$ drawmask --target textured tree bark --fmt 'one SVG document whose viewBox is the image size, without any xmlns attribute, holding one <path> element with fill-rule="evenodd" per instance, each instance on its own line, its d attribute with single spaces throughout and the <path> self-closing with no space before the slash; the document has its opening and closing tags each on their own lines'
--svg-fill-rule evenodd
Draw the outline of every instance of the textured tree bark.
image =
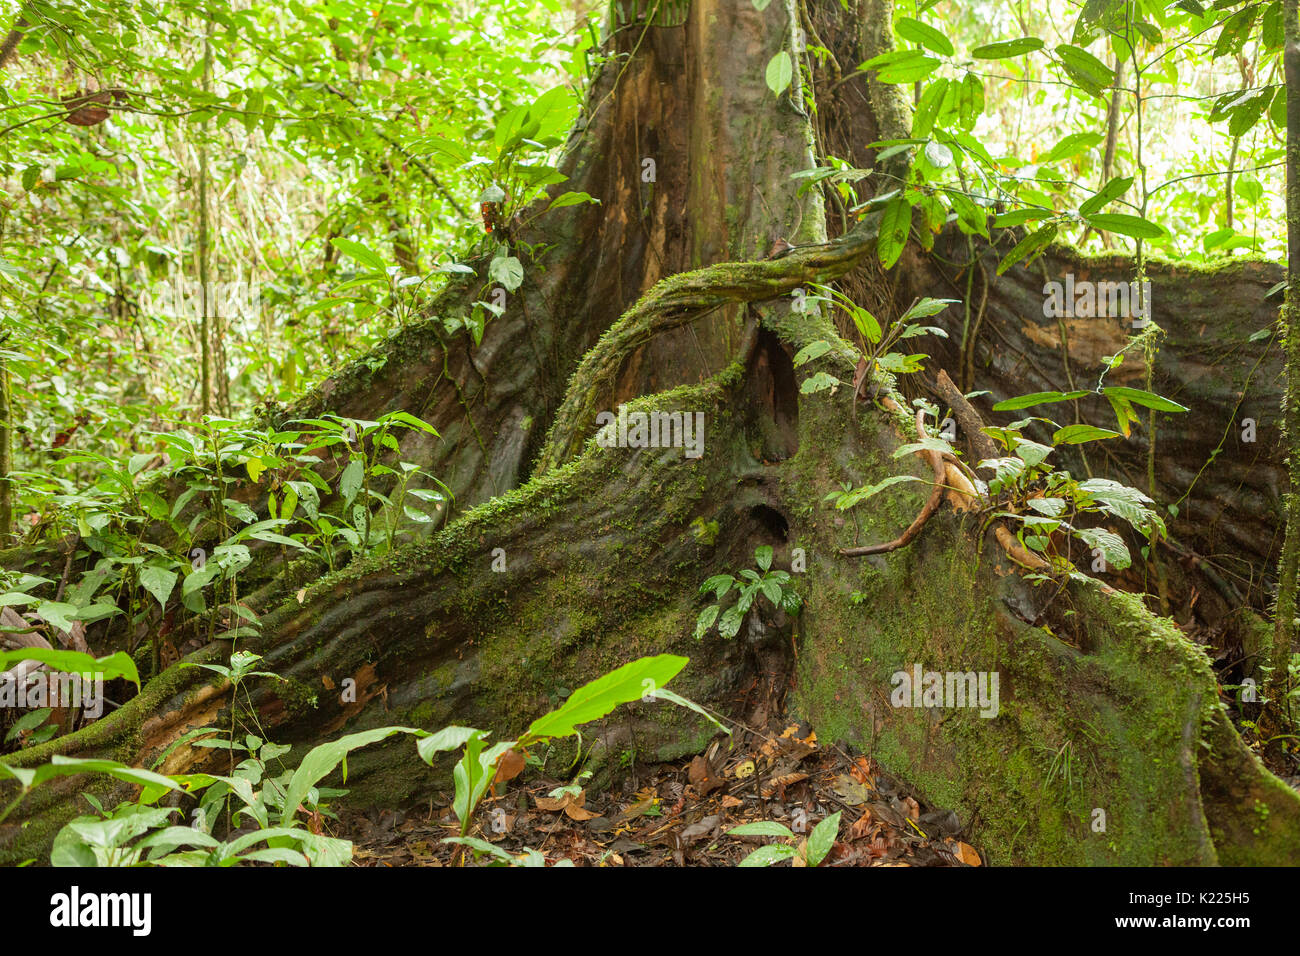
<svg viewBox="0 0 1300 956">
<path fill-rule="evenodd" d="M 795 310 L 795 290 L 837 278 L 887 316 L 913 294 L 946 295 L 964 244 L 945 235 L 931 257 L 911 253 L 890 277 L 873 265 L 875 225 L 799 196 L 791 174 L 810 166 L 814 121 L 788 97 L 773 97 L 761 78 L 770 56 L 814 33 L 835 56 L 813 72 L 817 130 L 858 165 L 870 165 L 869 142 L 906 133 L 898 90 L 845 77 L 889 36 L 887 4 L 773 1 L 762 13 L 746 3 L 697 0 L 680 25 L 630 18 L 594 87 L 565 159 L 570 184 L 603 200 L 541 218 L 525 240 L 550 247 L 478 347 L 441 323 L 481 295 L 478 277 L 447 290 L 430 317 L 327 381 L 282 418 L 328 411 L 366 419 L 400 407 L 434 422 L 444 441 L 409 438 L 401 456 L 419 461 L 457 490 L 458 513 L 429 539 L 307 584 L 283 575 L 256 596 L 262 635 L 242 642 L 282 677 L 233 702 L 229 686 L 199 670 L 170 668 L 122 708 L 81 731 L 17 755 L 27 765 L 59 753 L 110 755 L 170 772 L 205 767 L 213 752 L 176 742 L 188 729 L 255 716 L 268 737 L 304 748 L 337 733 L 396 723 L 435 729 L 452 721 L 512 733 L 549 706 L 558 693 L 641 654 L 675 651 L 693 658 L 675 690 L 756 725 L 785 710 L 813 720 L 821 737 L 865 748 L 935 805 L 952 807 L 995 862 L 1228 863 L 1281 861 L 1300 852 L 1300 798 L 1264 770 L 1230 727 L 1206 655 L 1134 596 L 1087 584 L 1032 587 L 969 513 L 942 509 L 905 549 L 849 559 L 840 550 L 896 538 L 929 492 L 901 485 L 848 515 L 822 503 L 828 492 L 907 469 L 929 479 L 924 463 L 891 458 L 916 427 L 907 413 L 858 400 L 852 387 L 804 395 L 799 384 L 818 371 L 851 381 L 855 358 L 825 314 Z M 974 386 L 1018 395 L 1027 369 L 1063 358 L 1057 327 L 1035 320 L 1034 269 L 1008 274 L 963 353 L 937 351 L 931 368 L 972 369 Z M 760 608 L 734 640 L 690 637 L 705 577 L 750 566 L 758 544 L 771 544 L 806 600 L 799 618 Z M 637 703 L 591 729 L 592 764 L 611 771 L 625 755 L 663 760 L 698 750 L 713 730 L 688 712 Z M 594 416 L 627 401 L 632 411 L 704 414 L 703 454 L 689 458 L 682 448 L 601 447 Z M 395 805 L 439 784 L 406 741 L 358 752 L 349 761 L 353 801 Z M 907 706 L 891 699 L 895 675 L 913 669 L 999 675 L 997 714 Z M 66 779 L 32 795 L 22 810 L 27 827 L 0 829 L 0 863 L 39 854 L 85 787 L 111 792 L 102 782 Z M 1084 345 L 1102 351 L 1116 331 L 1077 331 L 1064 351 L 1072 375 Z M 798 370 L 791 356 L 818 339 L 834 347 Z M 1010 329 L 1028 346 L 1020 363 L 996 337 Z M 1231 386 L 1196 380 L 1199 391 L 1226 404 Z M 760 258 L 775 237 L 796 245 L 787 256 Z M 1221 516 L 1244 527 L 1267 518 L 1248 509 Z M 1211 361 L 1189 327 L 1187 353 L 1208 368 Z M 217 642 L 190 659 L 219 660 L 230 648 Z M 653 158 L 655 182 L 640 178 Z M 1171 276 L 1168 295 L 1188 285 Z M 942 319 L 959 332 L 960 313 Z"/>
<path fill-rule="evenodd" d="M 1279 567 L 1279 585 L 1270 679 L 1268 685 L 1269 696 L 1274 703 L 1270 723 L 1282 724 L 1282 714 L 1290 715 L 1285 702 L 1292 683 L 1288 672 L 1292 647 L 1296 639 L 1296 590 L 1300 569 L 1300 454 L 1297 450 L 1300 439 L 1300 308 L 1296 297 L 1300 288 L 1300 5 L 1294 0 L 1287 0 L 1283 9 L 1285 39 L 1284 64 L 1286 87 L 1291 98 L 1288 103 L 1286 203 L 1288 232 L 1287 288 L 1283 310 L 1283 323 L 1286 340 L 1286 377 L 1284 403 L 1284 437 L 1292 444 L 1288 462 L 1289 491 L 1285 503 L 1285 539 Z"/>
<path fill-rule="evenodd" d="M 1171 538 L 1154 553 L 1172 575 L 1171 615 L 1182 624 L 1194 624 L 1216 659 L 1229 663 L 1233 677 L 1254 674 L 1261 661 L 1256 626 L 1277 595 L 1275 566 L 1281 547 L 1280 513 L 1287 480 L 1280 421 L 1283 357 L 1277 335 L 1269 333 L 1276 320 L 1283 269 L 1271 263 L 1242 261 L 1210 272 L 1154 262 L 1149 265 L 1153 319 L 1167 332 L 1154 367 L 1154 390 L 1190 408 L 1186 414 L 1158 414 L 1157 498 L 1159 505 L 1177 504 L 1177 517 L 1167 516 Z M 905 262 L 895 300 L 903 305 L 922 294 L 965 298 L 966 270 L 975 270 L 970 308 L 956 304 L 936 318 L 950 337 L 933 342 L 931 367 L 963 371 L 966 388 L 989 391 L 973 401 L 986 422 L 1001 424 L 1036 413 L 1066 424 L 1080 421 L 1115 429 L 1114 413 L 1100 396 L 1012 413 L 992 413 L 995 402 L 1031 392 L 1096 388 L 1105 357 L 1122 350 L 1133 326 L 1121 316 L 1046 316 L 1047 282 L 1127 283 L 1132 279 L 1132 261 L 1120 256 L 1082 256 L 1067 247 L 1054 247 L 1028 268 L 1014 267 L 999 278 L 995 266 L 1007 246 L 975 242 L 973 259 L 965 236 L 946 232 L 937 238 L 934 252 Z M 1130 438 L 1086 446 L 1086 452 L 1059 450 L 1061 464 L 1077 475 L 1100 475 L 1145 489 L 1147 435 L 1145 422 L 1136 425 Z M 1146 365 L 1141 353 L 1132 353 L 1105 377 L 1105 384 L 1145 388 Z M 1137 561 L 1133 571 L 1107 579 L 1115 586 L 1144 590 L 1150 568 Z M 1040 441 L 1049 435 L 1048 427 L 1035 425 Z M 917 385 L 916 394 L 933 394 Z"/>
</svg>

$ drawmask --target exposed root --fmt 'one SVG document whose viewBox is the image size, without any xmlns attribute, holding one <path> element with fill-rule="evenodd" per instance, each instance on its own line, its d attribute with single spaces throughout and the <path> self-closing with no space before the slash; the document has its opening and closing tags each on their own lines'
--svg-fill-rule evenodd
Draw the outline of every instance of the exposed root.
<svg viewBox="0 0 1300 956">
<path fill-rule="evenodd" d="M 1050 570 L 1051 566 L 1044 558 L 1029 551 L 1021 545 L 1007 528 L 998 522 L 994 527 L 994 535 L 999 544 L 1011 559 L 1022 566 L 1035 571 L 1045 571 Z"/>
<path fill-rule="evenodd" d="M 840 553 L 845 556 L 863 556 L 889 552 L 903 547 L 912 541 L 937 510 L 943 499 L 946 489 L 947 466 L 940 452 L 927 449 L 924 453 L 932 467 L 934 475 L 934 484 L 929 497 L 914 521 L 898 538 L 883 544 L 844 549 L 840 549 Z M 927 437 L 924 424 L 924 410 L 917 410 L 916 423 L 918 437 L 923 439 Z"/>
<path fill-rule="evenodd" d="M 963 470 L 960 462 L 952 455 L 929 450 L 917 452 L 930 462 L 934 475 L 934 485 L 931 494 L 913 522 L 897 539 L 881 544 L 840 550 L 840 554 L 853 557 L 884 553 L 896 550 L 909 544 L 938 509 L 945 495 L 956 510 L 974 510 L 986 501 Z M 944 370 L 939 370 L 934 390 L 949 406 L 963 431 L 968 437 L 978 461 L 997 457 L 997 451 L 990 438 L 982 430 L 984 422 Z M 1052 568 L 1048 561 L 1024 548 L 1000 521 L 993 524 L 995 539 L 1010 558 L 1019 565 L 1033 571 L 1048 571 Z M 855 395 L 863 397 L 867 376 L 864 364 L 860 363 L 855 381 Z M 879 400 L 882 406 L 892 411 L 901 408 L 891 396 L 881 393 Z M 923 412 L 917 411 L 917 434 L 923 440 L 926 436 Z"/>
<path fill-rule="evenodd" d="M 944 369 L 938 372 L 934 391 L 949 405 L 958 424 L 964 434 L 968 437 L 977 461 L 999 457 L 991 439 L 982 431 L 984 424 L 978 413 L 952 381 Z"/>
<path fill-rule="evenodd" d="M 779 298 L 810 282 L 827 281 L 844 274 L 875 249 L 880 214 L 871 214 L 845 235 L 829 242 L 800 246 L 779 259 L 723 263 L 672 276 L 660 281 L 614 324 L 588 353 L 574 374 L 538 462 L 537 474 L 543 474 L 574 459 L 594 426 L 595 415 L 609 404 L 617 375 L 630 354 L 664 332 L 693 323 L 719 306 Z"/>
</svg>

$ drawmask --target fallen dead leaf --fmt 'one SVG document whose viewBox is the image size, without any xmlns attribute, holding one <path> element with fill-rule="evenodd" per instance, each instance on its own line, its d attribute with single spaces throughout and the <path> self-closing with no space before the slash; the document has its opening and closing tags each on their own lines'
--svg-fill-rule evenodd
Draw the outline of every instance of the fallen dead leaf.
<svg viewBox="0 0 1300 956">
<path fill-rule="evenodd" d="M 858 806 L 872 800 L 872 791 L 849 775 L 841 773 L 836 779 L 833 789 L 836 794 L 847 806 Z"/>
<path fill-rule="evenodd" d="M 859 818 L 851 827 L 847 838 L 849 842 L 859 839 L 867 835 L 872 826 L 873 820 L 872 814 L 870 808 L 865 808 L 862 814 Z"/>
<path fill-rule="evenodd" d="M 523 755 L 511 748 L 501 755 L 497 763 L 497 769 L 493 784 L 504 784 L 520 774 L 525 766 L 525 759 Z"/>
<path fill-rule="evenodd" d="M 577 821 L 591 820 L 599 815 L 583 809 L 586 797 L 585 791 L 579 793 L 576 797 L 569 793 L 560 798 L 542 797 L 535 797 L 535 803 L 539 809 L 550 811 L 563 811 L 568 817 Z"/>
<path fill-rule="evenodd" d="M 973 847 L 968 844 L 959 841 L 956 846 L 956 854 L 962 862 L 970 866 L 982 866 L 982 861 L 978 853 Z"/>
<path fill-rule="evenodd" d="M 864 756 L 859 756 L 850 769 L 850 773 L 854 779 L 861 783 L 876 790 L 876 783 L 874 771 L 869 757 Z"/>
<path fill-rule="evenodd" d="M 783 774 L 770 780 L 767 785 L 762 788 L 762 793 L 765 798 L 770 797 L 786 787 L 804 780 L 808 780 L 809 774 L 802 772 L 793 772 L 791 773 Z"/>
<path fill-rule="evenodd" d="M 698 786 L 711 776 L 711 771 L 708 764 L 707 758 L 701 754 L 693 758 L 688 769 L 688 778 L 691 783 Z"/>
<path fill-rule="evenodd" d="M 712 833 L 720 822 L 722 816 L 716 814 L 705 817 L 681 830 L 679 834 L 682 843 L 689 845 Z"/>
<path fill-rule="evenodd" d="M 706 756 L 700 755 L 693 759 L 688 769 L 688 778 L 692 784 L 696 786 L 701 795 L 706 795 L 715 790 L 725 786 L 725 779 L 716 775 Z"/>
<path fill-rule="evenodd" d="M 588 811 L 577 805 L 570 803 L 563 808 L 565 815 L 574 820 L 579 821 L 585 821 L 595 819 L 599 814 Z"/>
<path fill-rule="evenodd" d="M 645 814 L 656 806 L 659 798 L 653 787 L 647 787 L 637 792 L 635 801 L 623 811 L 621 819 L 625 821 L 632 820 Z"/>
</svg>

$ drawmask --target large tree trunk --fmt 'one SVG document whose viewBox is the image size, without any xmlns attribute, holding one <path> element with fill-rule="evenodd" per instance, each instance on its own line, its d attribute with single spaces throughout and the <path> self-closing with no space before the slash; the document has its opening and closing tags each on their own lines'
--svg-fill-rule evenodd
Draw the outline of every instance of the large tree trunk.
<svg viewBox="0 0 1300 956">
<path fill-rule="evenodd" d="M 865 748 L 934 804 L 954 807 L 993 860 L 1047 863 L 1277 863 L 1300 855 L 1300 801 L 1243 746 L 1224 713 L 1206 654 L 1135 597 L 1099 585 L 1071 584 L 1063 597 L 1030 585 L 970 513 L 943 510 L 909 548 L 864 559 L 841 556 L 840 548 L 894 539 L 926 495 L 892 488 L 851 520 L 821 502 L 841 481 L 871 482 L 900 469 L 891 452 L 913 429 L 907 415 L 858 400 L 849 388 L 803 396 L 798 383 L 818 370 L 853 379 L 847 346 L 795 370 L 792 354 L 815 339 L 837 340 L 829 318 L 791 309 L 793 290 L 833 278 L 886 314 L 913 294 L 948 295 L 956 277 L 940 257 L 909 255 L 889 277 L 873 265 L 874 220 L 854 221 L 797 192 L 789 175 L 812 164 L 814 122 L 763 84 L 763 66 L 806 30 L 837 59 L 814 73 L 816 130 L 825 149 L 870 166 L 869 142 L 906 134 L 906 109 L 895 90 L 841 77 L 888 42 L 887 2 L 773 2 L 762 13 L 737 0 L 697 0 L 679 21 L 634 19 L 610 40 L 616 52 L 597 79 L 563 165 L 571 183 L 602 201 L 543 217 L 526 241 L 552 245 L 478 347 L 441 324 L 480 295 L 481 279 L 450 287 L 429 317 L 329 380 L 282 417 L 328 411 L 366 419 L 400 407 L 433 421 L 444 439 L 408 438 L 402 452 L 454 487 L 458 513 L 430 539 L 346 568 L 301 591 L 288 570 L 274 575 L 253 599 L 265 611 L 261 637 L 242 642 L 289 682 L 257 684 L 247 702 L 272 738 L 302 746 L 336 733 L 395 723 L 435 728 L 454 721 L 510 734 L 549 706 L 553 694 L 641 654 L 674 651 L 691 656 L 679 692 L 754 723 L 785 707 L 813 721 L 822 737 Z M 999 397 L 1062 384 L 1051 361 L 1094 374 L 1089 351 L 1108 347 L 1075 333 L 1065 347 L 1033 313 L 1035 266 L 992 285 L 970 356 L 942 350 L 931 364 Z M 195 669 L 169 669 L 99 723 L 17 756 L 29 765 L 56 753 L 109 755 L 147 765 L 187 730 L 228 719 L 231 688 Z M 803 615 L 755 614 L 736 640 L 691 638 L 703 578 L 750 565 L 756 544 L 772 544 L 784 568 L 801 548 Z M 669 758 L 698 750 L 712 730 L 687 712 L 639 703 L 615 714 L 589 736 L 597 765 L 617 767 L 614 757 Z M 596 414 L 638 397 L 636 409 L 705 413 L 704 455 L 692 460 L 677 449 L 601 448 L 593 442 Z M 919 664 L 926 670 L 1000 673 L 1000 715 L 890 707 L 891 674 Z M 356 753 L 349 764 L 354 801 L 396 804 L 439 783 L 401 742 Z M 1235 416 L 1231 386 L 1195 374 L 1213 360 L 1193 322 L 1171 336 L 1160 386 Z M 62 780 L 28 798 L 24 827 L 1 832 L 0 861 L 39 854 L 87 781 Z M 1223 509 L 1218 518 L 1242 554 L 1259 558 L 1271 503 Z M 1246 469 L 1207 473 L 1190 501 L 1201 526 L 1225 481 L 1270 479 Z M 1207 297 L 1229 287 L 1244 312 L 1266 310 L 1259 280 L 1198 278 Z M 179 745 L 162 762 L 166 771 L 200 768 L 213 752 Z M 1138 439 L 1093 470 L 1122 477 L 1144 454 Z M 1162 453 L 1160 481 L 1180 490 L 1192 455 Z M 966 261 L 962 241 L 940 237 L 946 261 Z M 781 258 L 760 258 L 777 237 L 799 246 Z M 1067 780 L 1053 770 L 1065 751 L 1081 771 Z M 1168 294 L 1195 294 L 1186 278 L 1170 276 Z M 1060 252 L 1050 268 L 1094 268 Z M 192 655 L 210 661 L 230 652 L 219 642 Z M 718 523 L 717 538 L 695 533 L 695 519 Z M 1183 540 L 1199 554 L 1208 548 L 1190 526 Z M 1208 427 L 1192 425 L 1185 444 L 1208 440 Z M 329 689 L 356 680 L 354 703 Z M 655 159 L 656 182 L 643 182 L 644 159 Z M 999 338 L 1021 343 L 1019 366 Z M 1258 391 L 1262 422 L 1274 409 Z M 507 569 L 491 570 L 499 547 Z"/>
</svg>

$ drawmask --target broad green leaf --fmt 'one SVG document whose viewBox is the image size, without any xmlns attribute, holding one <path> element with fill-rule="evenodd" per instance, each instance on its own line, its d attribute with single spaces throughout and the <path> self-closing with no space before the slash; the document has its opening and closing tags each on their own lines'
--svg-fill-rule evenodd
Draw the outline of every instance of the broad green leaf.
<svg viewBox="0 0 1300 956">
<path fill-rule="evenodd" d="M 470 847 L 477 852 L 487 854 L 506 864 L 513 864 L 515 860 L 514 856 L 504 849 L 486 841 L 472 837 L 446 837 L 441 842 Z"/>
<path fill-rule="evenodd" d="M 1059 517 L 1066 511 L 1067 503 L 1064 499 L 1055 497 L 1031 498 L 1025 503 L 1032 509 L 1048 517 Z"/>
<path fill-rule="evenodd" d="M 1016 244 L 999 263 L 996 272 L 1001 275 L 1018 262 L 1026 258 L 1031 261 L 1056 238 L 1057 230 L 1057 224 L 1049 223 L 1040 229 L 1027 235 Z"/>
<path fill-rule="evenodd" d="M 787 827 L 777 821 L 758 821 L 739 825 L 727 831 L 726 836 L 771 836 L 792 838 L 796 835 Z"/>
<path fill-rule="evenodd" d="M 579 191 L 569 191 L 561 194 L 554 199 L 548 208 L 553 209 L 563 208 L 569 206 L 587 203 L 592 203 L 599 204 L 599 200 L 585 192 Z"/>
<path fill-rule="evenodd" d="M 41 601 L 35 610 L 43 620 L 65 633 L 70 633 L 74 622 L 77 618 L 78 607 L 70 602 Z"/>
<path fill-rule="evenodd" d="M 807 862 L 809 866 L 817 866 L 823 861 L 833 846 L 838 833 L 841 816 L 841 812 L 837 811 L 820 822 L 808 836 L 806 847 Z"/>
<path fill-rule="evenodd" d="M 335 238 L 330 241 L 337 249 L 348 255 L 362 265 L 372 270 L 383 271 L 386 267 L 386 263 L 383 258 L 360 243 L 352 240 L 341 238 Z"/>
<path fill-rule="evenodd" d="M 915 19 L 908 17 L 899 17 L 894 20 L 894 28 L 898 35 L 944 56 L 952 56 L 955 52 L 952 42 L 939 30 L 934 27 Z"/>
<path fill-rule="evenodd" d="M 1058 445 L 1063 444 L 1080 444 L 1096 440 L 1120 437 L 1120 433 L 1085 424 L 1075 424 L 1064 427 L 1053 434 L 1053 443 Z"/>
<path fill-rule="evenodd" d="M 349 462 L 342 474 L 340 480 L 339 491 L 345 504 L 350 504 L 355 498 L 363 484 L 365 471 L 365 461 L 360 457 L 354 457 Z"/>
<path fill-rule="evenodd" d="M 735 584 L 735 578 L 729 574 L 720 574 L 709 577 L 701 587 L 699 593 L 703 594 L 709 591 L 713 591 L 716 598 L 721 599 Z"/>
<path fill-rule="evenodd" d="M 522 283 L 524 276 L 524 270 L 522 264 L 516 256 L 497 256 L 489 263 L 489 278 L 498 282 L 509 292 L 514 292 Z"/>
<path fill-rule="evenodd" d="M 287 847 L 273 847 L 244 853 L 238 858 L 243 862 L 280 863 L 303 867 L 310 865 L 310 860 L 302 853 Z"/>
<path fill-rule="evenodd" d="M 1112 393 L 1105 395 L 1115 414 L 1118 428 L 1125 437 L 1129 436 L 1131 423 L 1137 421 L 1137 415 L 1131 404 L 1126 398 Z"/>
<path fill-rule="evenodd" d="M 1053 391 L 1032 393 L 999 402 L 993 406 L 993 411 L 1006 411 L 1017 410 L 1041 404 L 1046 404 L 1074 400 L 1087 396 L 1091 393 L 1083 389 L 1066 393 Z"/>
<path fill-rule="evenodd" d="M 832 345 L 824 340 L 817 340 L 804 347 L 793 357 L 793 366 L 798 367 L 824 355 L 832 349 Z"/>
<path fill-rule="evenodd" d="M 871 312 L 861 306 L 855 306 L 849 311 L 855 326 L 864 339 L 873 344 L 880 343 L 882 332 L 879 322 Z"/>
<path fill-rule="evenodd" d="M 0 761 L 0 780 L 12 778 L 17 781 L 23 789 L 29 789 L 35 781 L 36 770 L 32 768 L 18 767 L 12 767 Z"/>
<path fill-rule="evenodd" d="M 797 854 L 795 848 L 787 844 L 772 844 L 757 848 L 738 864 L 739 867 L 763 867 L 782 860 L 792 858 Z"/>
<path fill-rule="evenodd" d="M 291 778 L 286 793 L 282 820 L 286 825 L 292 820 L 307 793 L 321 780 L 331 773 L 341 762 L 345 763 L 347 756 L 351 751 L 385 739 L 399 733 L 413 734 L 419 737 L 425 737 L 427 732 L 415 728 L 395 726 L 377 728 L 348 735 L 337 740 L 321 744 L 309 751 Z"/>
<path fill-rule="evenodd" d="M 1131 565 L 1131 556 L 1122 538 L 1110 531 L 1100 528 L 1075 528 L 1073 533 L 1091 549 L 1100 549 L 1107 564 L 1117 570 L 1125 569 Z"/>
<path fill-rule="evenodd" d="M 688 658 L 676 655 L 666 654 L 635 660 L 575 690 L 561 707 L 533 721 L 523 736 L 521 742 L 572 735 L 578 726 L 604 717 L 621 704 L 640 699 L 645 690 L 645 680 L 656 688 L 665 686 L 688 662 Z"/>
<path fill-rule="evenodd" d="M 897 262 L 905 246 L 911 227 L 911 206 L 904 197 L 898 196 L 889 202 L 883 211 L 878 229 L 877 248 L 879 261 L 886 268 L 892 268 Z"/>
<path fill-rule="evenodd" d="M 926 86 L 913 114 L 912 138 L 927 139 L 931 134 L 945 100 L 950 81 L 945 78 L 938 78 Z"/>
<path fill-rule="evenodd" d="M 894 450 L 892 457 L 896 459 L 903 458 L 921 451 L 937 451 L 944 454 L 953 454 L 953 448 L 947 441 L 937 435 L 929 435 L 917 441 L 904 444 Z"/>
<path fill-rule="evenodd" d="M 1067 73 L 1081 88 L 1095 96 L 1099 96 L 1113 84 L 1115 76 L 1114 71 L 1098 58 L 1082 48 L 1063 43 L 1055 48 Z"/>
<path fill-rule="evenodd" d="M 1258 204 L 1264 193 L 1263 185 L 1254 177 L 1248 174 L 1244 174 L 1235 181 L 1233 189 L 1235 193 L 1251 205 Z"/>
<path fill-rule="evenodd" d="M 174 589 L 179 573 L 171 569 L 150 564 L 139 568 L 139 583 L 165 608 L 168 599 Z"/>
<path fill-rule="evenodd" d="M 1117 386 L 1103 388 L 1103 394 L 1107 396 L 1114 396 L 1128 402 L 1161 411 L 1170 412 L 1187 412 L 1189 408 L 1157 394 L 1134 388 Z"/>
<path fill-rule="evenodd" d="M 50 779 L 87 773 L 101 773 L 122 781 L 143 786 L 145 791 L 140 798 L 145 802 L 150 802 L 168 791 L 181 791 L 182 787 L 167 777 L 150 771 L 132 767 L 113 760 L 94 758 L 75 758 L 57 754 L 51 756 L 51 763 L 36 768 L 32 787 Z"/>
<path fill-rule="evenodd" d="M 839 384 L 839 380 L 825 371 L 816 373 L 801 384 L 800 389 L 801 394 L 812 394 L 816 392 L 832 388 Z"/>
<path fill-rule="evenodd" d="M 1087 132 L 1067 134 L 1039 161 L 1045 164 L 1049 164 L 1073 157 L 1103 142 L 1103 136 L 1098 133 Z"/>
<path fill-rule="evenodd" d="M 1034 37 L 1024 37 L 1015 39 L 996 42 L 979 46 L 971 50 L 971 55 L 978 59 L 1000 59 L 1023 55 L 1043 48 L 1044 43 L 1041 39 Z"/>
<path fill-rule="evenodd" d="M 945 310 L 948 306 L 960 302 L 955 299 L 942 299 L 926 297 L 913 304 L 900 318 L 899 323 L 906 323 L 919 318 L 931 317 Z"/>
<path fill-rule="evenodd" d="M 0 672 L 7 670 L 23 660 L 34 660 L 45 664 L 54 670 L 74 674 L 90 673 L 100 675 L 104 681 L 122 678 L 139 685 L 139 677 L 134 661 L 124 650 L 98 659 L 88 654 L 76 651 L 44 648 L 25 648 L 18 650 L 0 652 Z"/>
<path fill-rule="evenodd" d="M 1210 58 L 1216 60 L 1229 54 L 1237 55 L 1241 53 L 1259 11 L 1258 4 L 1251 4 L 1222 21 L 1222 28 Z M 1227 5 L 1219 1 L 1215 6 L 1219 7 Z"/>
<path fill-rule="evenodd" d="M 968 72 L 961 83 L 957 101 L 957 120 L 960 128 L 967 132 L 973 129 L 977 120 L 984 112 L 986 101 L 986 96 L 983 81 L 975 73 Z"/>
<path fill-rule="evenodd" d="M 1117 15 L 1122 11 L 1116 8 L 1121 0 L 1084 0 L 1073 30 L 1072 42 L 1078 45 L 1086 46 L 1096 39 L 1102 30 L 1111 29 L 1123 35 L 1124 23 Z"/>
<path fill-rule="evenodd" d="M 1085 217 L 1086 221 L 1099 230 L 1117 233 L 1139 239 L 1155 239 L 1163 237 L 1166 233 L 1162 227 L 1138 216 L 1114 213 L 1095 213 Z"/>
<path fill-rule="evenodd" d="M 486 732 L 473 728 L 453 725 L 444 728 L 440 731 L 417 741 L 417 751 L 420 757 L 427 763 L 432 764 L 436 753 L 457 749 L 473 737 L 482 735 Z"/>
<path fill-rule="evenodd" d="M 950 189 L 945 191 L 951 203 L 953 210 L 958 216 L 960 226 L 965 230 L 988 238 L 988 213 L 986 209 L 976 203 L 963 193 Z"/>
<path fill-rule="evenodd" d="M 1029 469 L 1035 467 L 1043 461 L 1054 450 L 1050 447 L 1029 440 L 1021 440 L 1016 444 L 1015 452 Z"/>
<path fill-rule="evenodd" d="M 249 537 L 258 540 L 278 544 L 289 547 L 293 547 L 302 550 L 310 550 L 304 543 L 295 539 L 269 531 L 263 530 L 250 532 Z"/>
<path fill-rule="evenodd" d="M 701 612 L 697 620 L 694 632 L 694 639 L 701 640 L 717 620 L 721 607 L 720 605 L 715 604 L 707 607 Z"/>
<path fill-rule="evenodd" d="M 867 500 L 884 489 L 900 483 L 910 481 L 917 482 L 925 480 L 913 475 L 902 474 L 890 476 L 874 484 L 858 488 L 846 493 L 834 495 L 836 502 L 836 507 L 841 510 L 846 510 L 853 507 L 862 501 Z"/>
<path fill-rule="evenodd" d="M 75 835 L 82 843 L 95 849 L 104 850 L 121 848 L 135 837 L 157 827 L 179 812 L 177 808 L 157 808 L 130 806 L 116 811 L 107 819 L 81 817 L 69 822 L 60 833 Z"/>
<path fill-rule="evenodd" d="M 792 60 L 787 50 L 781 50 L 768 61 L 765 73 L 766 84 L 773 93 L 779 95 L 791 84 L 793 73 Z"/>
<path fill-rule="evenodd" d="M 153 860 L 182 846 L 198 847 L 211 849 L 219 846 L 220 842 L 204 831 L 188 826 L 171 826 L 155 831 L 133 845 L 138 850 L 151 850 L 148 855 L 149 859 Z"/>
<path fill-rule="evenodd" d="M 1079 205 L 1079 214 L 1085 217 L 1092 215 L 1105 206 L 1127 192 L 1134 182 L 1133 177 L 1116 177 L 1111 179 L 1094 195 Z"/>
<path fill-rule="evenodd" d="M 859 70 L 876 70 L 879 81 L 892 84 L 914 83 L 928 76 L 941 65 L 941 60 L 924 54 L 921 50 L 908 49 L 904 50 L 892 50 L 871 59 L 859 65 Z"/>
<path fill-rule="evenodd" d="M 1022 225 L 1028 222 L 1050 218 L 1053 214 L 1051 210 L 1030 207 L 1012 210 L 996 216 L 993 223 L 995 228 L 1004 228 Z"/>
</svg>

